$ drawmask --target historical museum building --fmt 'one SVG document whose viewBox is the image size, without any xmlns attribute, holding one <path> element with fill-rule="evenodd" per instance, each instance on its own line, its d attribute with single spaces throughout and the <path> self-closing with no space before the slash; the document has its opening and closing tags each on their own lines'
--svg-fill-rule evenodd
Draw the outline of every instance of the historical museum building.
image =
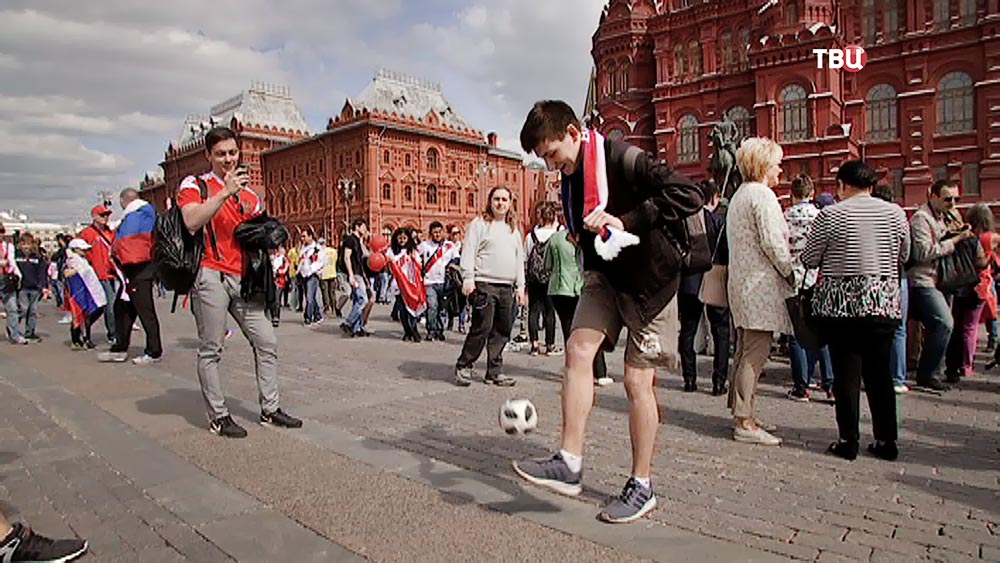
<svg viewBox="0 0 1000 563">
<path fill-rule="evenodd" d="M 424 230 L 431 221 L 464 225 L 485 208 L 487 191 L 496 186 L 510 187 L 523 225 L 530 225 L 533 206 L 539 200 L 558 201 L 559 194 L 558 175 L 524 164 L 521 154 L 499 148 L 496 133 L 485 134 L 474 128 L 445 100 L 441 85 L 384 70 L 379 72 L 356 99 L 347 99 L 337 115 L 329 119 L 326 131 L 311 136 L 286 87 L 258 85 L 211 109 L 209 117 L 195 116 L 187 119 L 181 138 L 169 144 L 163 164 L 164 178 L 149 173 L 141 184 L 143 196 L 162 208 L 185 175 L 207 170 L 203 136 L 215 124 L 228 124 L 240 132 L 244 161 L 252 164 L 252 188 L 263 196 L 268 211 L 294 230 L 312 227 L 318 234 L 334 241 L 351 219 L 365 217 L 374 231 L 406 226 Z"/>
<path fill-rule="evenodd" d="M 779 140 L 785 151 L 783 180 L 804 171 L 818 180 L 821 190 L 833 191 L 836 168 L 843 160 L 861 157 L 873 163 L 895 189 L 900 203 L 909 206 L 921 204 L 932 180 L 945 177 L 958 180 L 968 201 L 1000 199 L 1000 0 L 663 0 L 610 0 L 593 37 L 594 76 L 587 110 L 603 134 L 621 137 L 658 154 L 695 179 L 706 177 L 712 151 L 709 135 L 716 123 L 727 116 L 744 135 L 763 135 Z M 864 46 L 868 63 L 858 72 L 819 67 L 814 49 L 840 49 L 851 44 Z"/>
</svg>

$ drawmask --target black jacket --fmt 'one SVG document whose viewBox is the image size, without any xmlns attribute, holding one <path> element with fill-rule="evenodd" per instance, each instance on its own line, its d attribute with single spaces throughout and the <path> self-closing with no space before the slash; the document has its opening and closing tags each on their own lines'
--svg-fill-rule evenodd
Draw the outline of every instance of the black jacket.
<svg viewBox="0 0 1000 563">
<path fill-rule="evenodd" d="M 575 173 L 563 182 L 563 203 L 568 222 L 579 232 L 585 270 L 600 272 L 605 276 L 613 288 L 632 297 L 638 306 L 641 320 L 647 323 L 657 316 L 676 294 L 678 288 L 681 255 L 677 240 L 683 240 L 683 219 L 699 211 L 704 204 L 701 189 L 686 177 L 677 173 L 664 161 L 657 161 L 653 155 L 643 152 L 636 158 L 632 184 L 626 181 L 623 156 L 629 144 L 606 138 L 605 147 L 608 194 L 607 212 L 621 219 L 626 229 L 640 238 L 640 244 L 625 248 L 612 262 L 604 261 L 596 252 L 594 245 L 595 234 L 583 229 L 583 196 L 584 180 L 582 164 Z"/>
<path fill-rule="evenodd" d="M 248 302 L 263 295 L 266 309 L 274 315 L 278 306 L 277 293 L 270 256 L 271 251 L 282 245 L 288 238 L 288 232 L 278 219 L 268 217 L 266 213 L 241 223 L 235 230 L 234 237 L 244 250 L 244 270 L 241 282 L 241 297 Z"/>
</svg>

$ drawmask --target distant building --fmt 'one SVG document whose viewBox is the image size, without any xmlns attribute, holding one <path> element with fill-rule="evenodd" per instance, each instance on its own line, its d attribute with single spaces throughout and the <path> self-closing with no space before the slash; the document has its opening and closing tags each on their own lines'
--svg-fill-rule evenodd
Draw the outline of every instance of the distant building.
<svg viewBox="0 0 1000 563">
<path fill-rule="evenodd" d="M 351 218 L 365 217 L 375 232 L 402 226 L 425 230 L 432 220 L 463 226 L 485 208 L 487 191 L 496 186 L 506 186 L 512 191 L 522 225 L 532 224 L 531 213 L 535 200 L 558 198 L 558 176 L 523 164 L 523 155 L 500 148 L 496 134 L 485 135 L 467 122 L 444 97 L 441 85 L 382 69 L 357 98 L 346 100 L 339 114 L 329 120 L 326 132 L 263 153 L 263 168 L 269 211 L 293 227 L 309 227 L 333 241 Z"/>
<path fill-rule="evenodd" d="M 763 135 L 779 140 L 785 150 L 784 182 L 803 171 L 817 179 L 821 190 L 833 191 L 837 167 L 846 159 L 862 157 L 874 165 L 906 206 L 924 202 L 927 188 L 937 178 L 958 180 L 966 197 L 963 201 L 1000 200 L 1000 0 L 791 0 L 710 2 L 698 0 L 610 0 L 593 37 L 594 76 L 586 114 L 596 109 L 595 126 L 608 136 L 621 138 L 654 152 L 694 179 L 705 178 L 712 149 L 706 134 L 726 115 L 747 135 Z M 813 49 L 841 48 L 852 43 L 865 47 L 868 64 L 858 73 L 819 67 Z"/>
<path fill-rule="evenodd" d="M 34 221 L 27 215 L 16 210 L 0 211 L 0 224 L 3 224 L 8 234 L 12 235 L 26 233 L 30 233 L 41 241 L 42 246 L 49 251 L 55 250 L 56 246 L 55 237 L 59 234 L 74 234 L 80 231 L 81 225 L 51 223 Z"/>
<path fill-rule="evenodd" d="M 263 152 L 309 136 L 308 128 L 287 87 L 254 82 L 250 88 L 225 101 L 213 106 L 208 116 L 192 115 L 186 119 L 180 136 L 169 144 L 162 164 L 163 184 L 148 175 L 142 186 L 143 198 L 156 203 L 158 209 L 163 209 L 167 198 L 172 196 L 183 178 L 189 175 L 208 172 L 209 165 L 205 156 L 204 135 L 214 126 L 226 124 L 240 134 L 243 162 L 251 166 L 251 188 L 266 200 L 266 186 L 263 180 L 260 156 Z"/>
</svg>

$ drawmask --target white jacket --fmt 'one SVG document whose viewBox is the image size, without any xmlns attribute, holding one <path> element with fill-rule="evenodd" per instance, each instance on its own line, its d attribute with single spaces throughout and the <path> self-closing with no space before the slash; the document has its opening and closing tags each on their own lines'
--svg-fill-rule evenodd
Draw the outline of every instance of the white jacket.
<svg viewBox="0 0 1000 563">
<path fill-rule="evenodd" d="M 304 278 L 308 278 L 321 273 L 325 263 L 325 257 L 320 246 L 316 242 L 304 247 L 301 254 L 301 260 L 298 269 L 299 274 Z"/>
</svg>

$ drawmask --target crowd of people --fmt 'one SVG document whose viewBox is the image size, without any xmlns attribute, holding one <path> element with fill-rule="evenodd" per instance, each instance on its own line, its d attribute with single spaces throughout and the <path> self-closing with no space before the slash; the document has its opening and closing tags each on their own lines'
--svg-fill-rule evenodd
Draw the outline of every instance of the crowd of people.
<svg viewBox="0 0 1000 563">
<path fill-rule="evenodd" d="M 735 441 L 770 446 L 782 444 L 775 426 L 756 416 L 757 385 L 778 338 L 787 350 L 793 376 L 787 398 L 808 402 L 818 390 L 834 403 L 839 437 L 827 451 L 850 461 L 859 454 L 859 397 L 863 386 L 872 413 L 874 440 L 867 450 L 879 459 L 895 460 L 899 454 L 896 395 L 910 391 L 906 364 L 915 364 L 915 385 L 941 393 L 971 374 L 981 324 L 987 324 L 990 349 L 997 348 L 997 243 L 991 209 L 980 203 L 958 213 L 959 186 L 945 179 L 928 186 L 928 200 L 909 219 L 870 165 L 855 159 L 839 165 L 836 194 L 817 194 L 813 180 L 803 173 L 791 179 L 790 202 L 784 209 L 775 191 L 782 177 L 783 147 L 763 136 L 744 140 L 735 155 L 743 184 L 725 201 L 712 181 L 692 182 L 652 155 L 583 127 L 565 102 L 543 100 L 530 111 L 521 133 L 522 147 L 562 174 L 561 206 L 540 201 L 527 234 L 521 231 L 511 191 L 501 185 L 490 190 L 484 209 L 467 226 L 430 222 L 426 232 L 405 228 L 374 236 L 365 218 L 354 219 L 337 244 L 306 228 L 269 252 L 277 308 L 240 292 L 246 261 L 236 228 L 263 213 L 262 201 L 249 187 L 236 133 L 220 126 L 204 137 L 210 171 L 183 179 L 175 199 L 187 230 L 210 239 L 188 295 L 198 334 L 197 371 L 210 431 L 223 437 L 242 438 L 248 433 L 227 411 L 219 370 L 231 319 L 254 351 L 262 424 L 298 429 L 303 423 L 280 408 L 277 333 L 283 307 L 302 313 L 302 324 L 313 328 L 336 316 L 346 337 L 369 337 L 368 321 L 375 303 L 389 304 L 406 342 L 443 341 L 452 329 L 465 336 L 454 370 L 454 384 L 465 388 L 477 380 L 507 388 L 517 381 L 504 371 L 503 353 L 524 340 L 530 355 L 564 356 L 562 432 L 558 452 L 546 459 L 513 462 L 516 473 L 528 481 L 571 496 L 581 493 L 586 422 L 594 400 L 594 385 L 611 385 L 605 357 L 624 338 L 624 375 L 633 453 L 631 475 L 620 494 L 599 515 L 607 522 L 632 522 L 657 504 L 651 481 L 653 451 L 659 418 L 654 382 L 659 368 L 682 376 L 684 392 L 698 392 L 697 348 L 706 331 L 712 340 L 712 395 L 727 397 Z M 158 294 L 154 241 L 157 214 L 132 188 L 120 192 L 121 216 L 112 229 L 109 206 L 94 206 L 91 225 L 75 236 L 59 236 L 57 249 L 48 256 L 29 232 L 0 244 L 0 288 L 10 343 L 21 345 L 40 340 L 36 332 L 37 302 L 51 298 L 66 314 L 73 349 L 94 349 L 92 327 L 103 317 L 109 349 L 96 355 L 100 362 L 126 362 L 137 319 L 146 338 L 142 354 L 130 358 L 135 365 L 155 364 L 163 354 L 154 296 Z M 690 256 L 698 236 L 711 260 L 695 267 Z M 486 369 L 480 379 L 474 367 L 486 350 Z M 514 335 L 516 319 L 527 333 Z"/>
</svg>

